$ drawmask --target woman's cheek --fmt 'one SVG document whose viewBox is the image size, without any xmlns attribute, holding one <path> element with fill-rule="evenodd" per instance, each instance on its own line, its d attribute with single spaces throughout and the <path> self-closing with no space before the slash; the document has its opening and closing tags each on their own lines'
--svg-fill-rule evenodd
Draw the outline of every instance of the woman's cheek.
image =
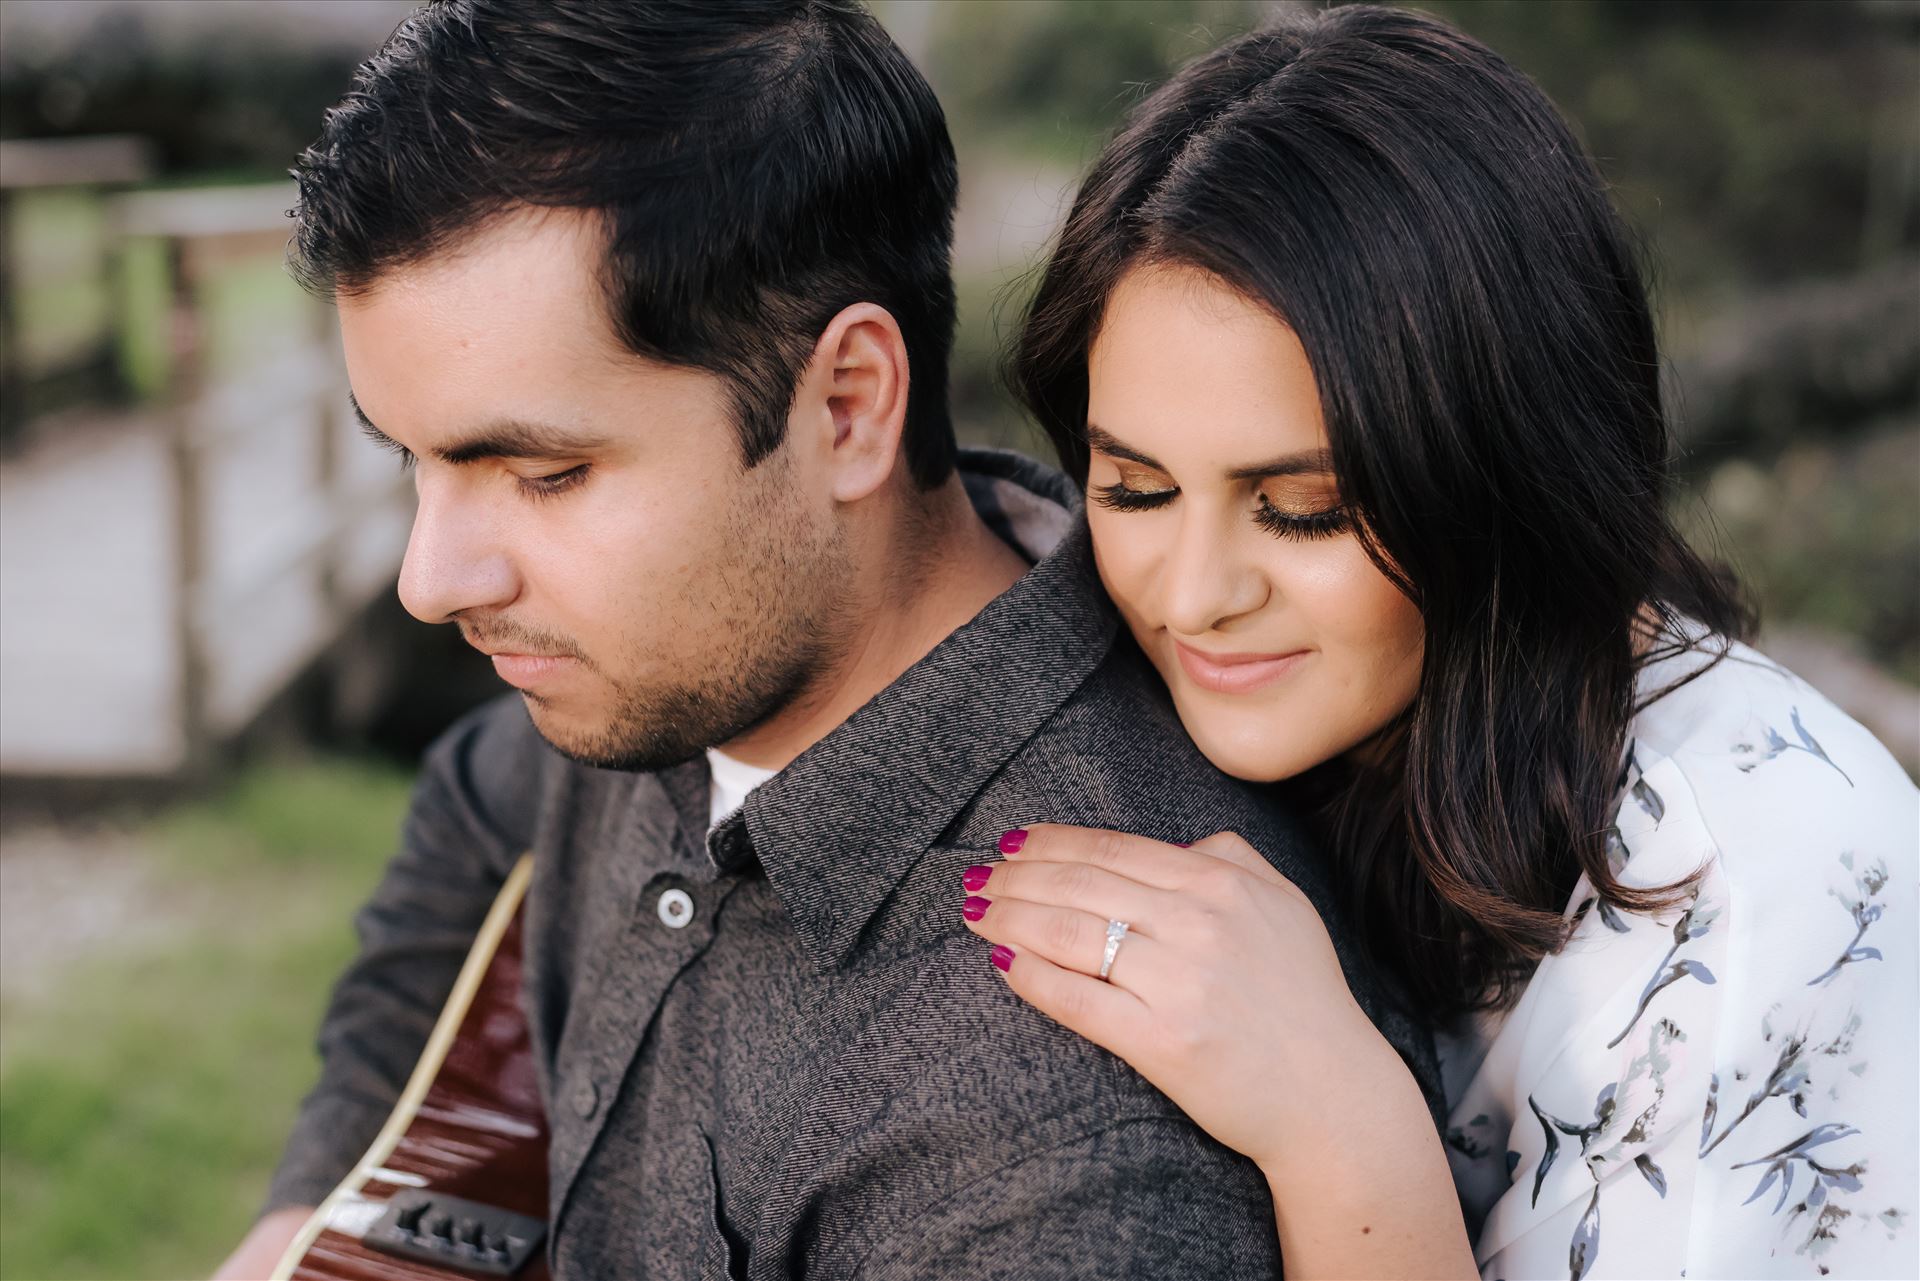
<svg viewBox="0 0 1920 1281">
<path fill-rule="evenodd" d="M 1306 626 L 1322 660 L 1311 697 L 1320 706 L 1339 749 L 1374 733 L 1408 706 L 1418 686 L 1424 631 L 1418 609 L 1374 564 L 1353 536 L 1347 535 L 1320 545 L 1292 547 L 1273 564 L 1279 591 Z"/>
<path fill-rule="evenodd" d="M 1154 573 L 1153 539 L 1140 528 L 1157 523 L 1134 518 L 1130 527 L 1126 517 L 1110 513 L 1101 513 L 1096 510 L 1088 514 L 1097 571 L 1109 598 L 1117 604 L 1130 623 L 1158 628 L 1157 611 L 1150 596 Z"/>
</svg>

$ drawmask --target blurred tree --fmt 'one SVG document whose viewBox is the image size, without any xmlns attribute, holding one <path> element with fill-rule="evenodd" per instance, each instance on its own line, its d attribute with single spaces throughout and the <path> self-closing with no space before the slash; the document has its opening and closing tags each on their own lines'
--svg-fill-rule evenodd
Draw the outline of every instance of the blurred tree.
<svg viewBox="0 0 1920 1281">
<path fill-rule="evenodd" d="M 1684 291 L 1708 290 L 1732 280 L 1775 281 L 1803 275 L 1847 272 L 1920 245 L 1920 5 L 1862 0 L 1429 0 L 1424 6 L 1490 44 L 1539 83 L 1581 130 L 1615 186 L 1626 213 L 1660 245 L 1664 277 Z M 1292 5 L 1254 0 L 1135 0 L 1106 4 L 1069 0 L 977 0 L 937 7 L 925 60 L 961 144 L 989 142 L 1078 164 L 1141 92 L 1202 51 Z"/>
<path fill-rule="evenodd" d="M 336 101 L 353 70 L 410 7 L 400 0 L 284 1 L 272 5 L 95 3 L 87 5 L 7 0 L 0 35 L 0 136 L 25 138 L 130 133 L 152 140 L 165 174 L 243 179 L 283 178 L 297 153 L 317 135 L 322 112 Z"/>
<path fill-rule="evenodd" d="M 1682 293 L 1715 293 L 1735 282 L 1774 282 L 1804 275 L 1848 273 L 1920 245 L 1920 6 L 1843 0 L 1433 0 L 1425 6 L 1483 40 L 1535 79 L 1575 123 L 1612 182 L 1624 211 L 1657 245 L 1661 279 Z"/>
<path fill-rule="evenodd" d="M 1259 0 L 1129 0 L 1125 3 L 1081 3 L 1068 0 L 974 0 L 937 7 L 925 63 L 962 145 L 984 138 L 1027 154 L 1079 164 L 1139 94 L 1221 40 L 1258 25 L 1274 7 Z"/>
</svg>

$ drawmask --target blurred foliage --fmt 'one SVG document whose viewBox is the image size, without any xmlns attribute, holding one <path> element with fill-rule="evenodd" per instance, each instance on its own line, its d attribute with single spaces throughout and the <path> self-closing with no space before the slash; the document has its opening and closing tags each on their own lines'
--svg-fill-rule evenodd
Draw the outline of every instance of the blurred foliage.
<svg viewBox="0 0 1920 1281">
<path fill-rule="evenodd" d="M 18 33 L 0 49 L 0 137 L 26 138 L 128 133 L 152 140 L 164 172 L 195 174 L 198 181 L 247 181 L 284 178 L 297 153 L 317 136 L 322 113 L 337 101 L 354 68 L 371 51 L 305 37 L 297 24 L 210 23 L 183 38 L 161 5 L 105 7 L 83 39 L 53 43 Z"/>
<path fill-rule="evenodd" d="M 1745 459 L 1726 460 L 1712 471 L 1699 502 L 1685 503 L 1681 513 L 1695 543 L 1713 549 L 1741 573 L 1767 618 L 1813 620 L 1850 641 L 1909 684 L 1920 685 L 1920 538 L 1915 492 L 1920 489 L 1920 423 L 1891 423 L 1839 446 L 1805 445 L 1790 447 L 1767 467 Z"/>
<path fill-rule="evenodd" d="M 1889 414 L 1913 416 L 1920 387 L 1920 257 L 1894 258 L 1850 275 L 1741 289 L 1733 300 L 1694 330 L 1671 370 L 1678 434 L 1694 473 L 1733 454 L 1757 459 L 1878 428 Z"/>
<path fill-rule="evenodd" d="M 1920 7 L 1850 0 L 1438 0 L 1425 6 L 1483 40 L 1532 77 L 1574 122 L 1614 186 L 1622 210 L 1651 240 L 1660 277 L 1683 292 L 1853 270 L 1920 244 L 1920 174 L 1913 168 L 1920 145 Z"/>
<path fill-rule="evenodd" d="M 1920 243 L 1920 175 L 1913 172 L 1920 141 L 1920 7 L 1859 0 L 1432 0 L 1420 5 L 1483 40 L 1536 80 L 1573 121 L 1612 180 L 1625 213 L 1657 244 L 1667 279 L 1686 289 L 1849 270 Z M 1228 36 L 1256 25 L 1281 6 L 1242 0 L 1143 0 L 1106 6 L 1069 0 L 979 0 L 940 7 L 925 61 L 962 149 L 984 140 L 1081 164 L 1140 92 Z"/>
<path fill-rule="evenodd" d="M 318 1074 L 311 1043 L 328 986 L 353 953 L 350 919 L 393 850 L 411 782 L 405 771 L 348 761 L 254 767 L 213 800 L 183 807 L 143 828 L 162 883 L 180 887 L 152 909 L 168 918 L 167 929 L 64 975 L 51 998 L 8 1005 L 0 1072 L 0 1278 L 205 1276 L 243 1234 L 258 1205 L 301 1096 Z"/>
<path fill-rule="evenodd" d="M 985 141 L 1022 153 L 1079 167 L 1128 105 L 1172 71 L 1228 36 L 1257 26 L 1270 9 L 1258 0 L 1131 0 L 1123 4 L 1093 4 L 1044 0 L 973 0 L 939 7 L 924 69 L 939 93 L 959 146 Z"/>
</svg>

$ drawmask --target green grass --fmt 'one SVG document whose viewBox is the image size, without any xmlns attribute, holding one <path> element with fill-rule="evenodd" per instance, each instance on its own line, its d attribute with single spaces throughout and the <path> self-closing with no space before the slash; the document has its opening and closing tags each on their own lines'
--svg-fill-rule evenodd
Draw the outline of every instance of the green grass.
<svg viewBox="0 0 1920 1281">
<path fill-rule="evenodd" d="M 167 324 L 170 291 L 165 243 L 156 237 L 134 237 L 127 240 L 117 266 L 123 311 L 117 322 L 117 357 L 122 378 L 138 399 L 152 401 L 164 394 L 170 371 L 170 337 Z"/>
<path fill-rule="evenodd" d="M 311 1042 L 328 988 L 354 947 L 349 920 L 393 848 L 410 780 L 393 769 L 334 762 L 254 768 L 214 801 L 182 808 L 150 824 L 152 855 L 179 927 L 66 974 L 50 997 L 7 1009 L 0 1063 L 0 1278 L 168 1278 L 206 1275 L 249 1225 L 300 1098 L 318 1073 Z"/>
<path fill-rule="evenodd" d="M 13 304 L 19 321 L 17 358 L 27 370 L 39 371 L 84 354 L 104 338 L 112 321 L 105 253 L 109 237 L 105 206 L 88 192 L 58 189 L 19 192 L 13 200 L 9 260 L 17 274 Z"/>
</svg>

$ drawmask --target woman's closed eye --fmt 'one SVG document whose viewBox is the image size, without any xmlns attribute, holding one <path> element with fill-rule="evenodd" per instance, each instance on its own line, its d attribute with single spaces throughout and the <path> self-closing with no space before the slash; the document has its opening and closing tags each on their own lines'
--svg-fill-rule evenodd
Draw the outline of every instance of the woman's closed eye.
<svg viewBox="0 0 1920 1281">
<path fill-rule="evenodd" d="M 1262 493 L 1254 520 L 1262 529 L 1281 538 L 1301 540 L 1332 536 L 1346 531 L 1351 525 L 1347 507 L 1338 504 L 1317 511 L 1303 512 L 1287 512 L 1277 507 Z"/>
<path fill-rule="evenodd" d="M 1120 511 L 1152 510 L 1166 505 L 1179 493 L 1177 487 L 1131 487 L 1123 480 L 1093 487 L 1092 496 L 1095 502 L 1111 510 Z"/>
<path fill-rule="evenodd" d="M 1317 510 L 1300 512 L 1283 510 L 1262 491 L 1253 519 L 1261 529 L 1280 538 L 1301 540 L 1332 536 L 1346 531 L 1351 523 L 1347 508 L 1340 503 Z M 1109 510 L 1127 512 L 1157 510 L 1170 504 L 1181 492 L 1174 486 L 1128 485 L 1124 479 L 1112 483 L 1092 486 L 1090 494 L 1092 501 Z"/>
</svg>

